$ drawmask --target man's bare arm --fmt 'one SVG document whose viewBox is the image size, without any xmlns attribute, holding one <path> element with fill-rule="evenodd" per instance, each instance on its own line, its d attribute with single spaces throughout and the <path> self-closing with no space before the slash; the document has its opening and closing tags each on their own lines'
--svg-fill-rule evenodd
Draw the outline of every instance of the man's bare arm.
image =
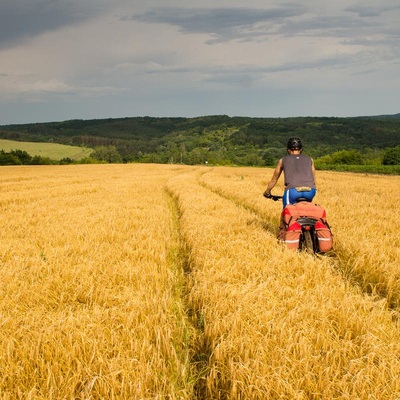
<svg viewBox="0 0 400 400">
<path fill-rule="evenodd" d="M 264 194 L 269 195 L 274 187 L 278 181 L 283 169 L 282 160 L 281 158 L 278 163 L 276 168 L 275 169 L 272 177 L 270 181 L 267 186 L 266 190 L 265 190 Z"/>
<path fill-rule="evenodd" d="M 312 172 L 314 180 L 314 184 L 316 185 L 316 172 L 313 158 L 312 160 Z"/>
</svg>

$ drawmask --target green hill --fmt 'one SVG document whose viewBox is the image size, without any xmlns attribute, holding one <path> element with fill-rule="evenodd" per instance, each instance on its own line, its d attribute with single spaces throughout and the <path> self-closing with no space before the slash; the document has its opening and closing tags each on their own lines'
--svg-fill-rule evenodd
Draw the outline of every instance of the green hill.
<svg viewBox="0 0 400 400">
<path fill-rule="evenodd" d="M 4 150 L 5 152 L 9 152 L 13 150 L 20 150 L 25 151 L 32 156 L 37 156 L 46 157 L 55 160 L 60 160 L 64 158 L 69 158 L 72 160 L 79 160 L 89 156 L 93 151 L 93 149 L 76 146 L 65 145 L 54 143 L 28 142 L 24 142 L 0 139 L 0 150 Z"/>
<path fill-rule="evenodd" d="M 340 118 L 335 117 L 254 118 L 250 117 L 230 117 L 226 115 L 205 116 L 193 118 L 171 118 L 141 117 L 87 120 L 74 120 L 58 122 L 0 126 L 0 138 L 25 142 L 36 142 L 40 151 L 39 155 L 44 155 L 44 145 L 57 144 L 76 146 L 83 152 L 81 146 L 103 150 L 97 151 L 99 160 L 107 160 L 107 156 L 101 156 L 108 149 L 117 152 L 123 162 L 143 162 L 200 164 L 205 163 L 223 165 L 274 165 L 278 159 L 284 155 L 287 139 L 292 135 L 300 136 L 304 144 L 305 152 L 316 159 L 324 157 L 323 162 L 345 163 L 350 156 L 356 161 L 360 158 L 355 152 L 360 152 L 364 164 L 382 164 L 385 151 L 393 147 L 397 153 L 400 143 L 400 114 L 363 117 Z M 71 157 L 62 151 L 58 158 Z M 336 155 L 332 158 L 326 157 L 339 152 L 341 160 Z M 79 152 L 74 158 L 82 158 L 83 154 Z M 25 150 L 30 154 L 34 150 Z M 350 154 L 341 152 L 349 150 Z M 53 152 L 49 157 L 55 157 Z"/>
</svg>

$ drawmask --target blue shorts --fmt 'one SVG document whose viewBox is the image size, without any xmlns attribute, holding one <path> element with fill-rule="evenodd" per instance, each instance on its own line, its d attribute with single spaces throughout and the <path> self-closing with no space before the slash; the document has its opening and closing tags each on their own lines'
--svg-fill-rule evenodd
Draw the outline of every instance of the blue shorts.
<svg viewBox="0 0 400 400">
<path fill-rule="evenodd" d="M 290 189 L 284 191 L 284 194 L 282 199 L 283 201 L 283 208 L 284 208 L 289 204 L 295 204 L 299 198 L 304 198 L 311 202 L 316 194 L 316 190 L 317 189 L 313 188 L 309 191 L 304 191 L 300 192 L 298 191 L 294 188 L 290 188 Z"/>
</svg>

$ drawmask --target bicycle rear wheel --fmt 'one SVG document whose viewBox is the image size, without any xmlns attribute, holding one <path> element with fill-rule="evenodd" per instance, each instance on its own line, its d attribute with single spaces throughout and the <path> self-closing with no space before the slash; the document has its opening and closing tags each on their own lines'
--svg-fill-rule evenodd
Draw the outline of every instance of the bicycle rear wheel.
<svg viewBox="0 0 400 400">
<path fill-rule="evenodd" d="M 302 249 L 308 252 L 314 253 L 314 246 L 312 236 L 310 231 L 305 230 L 301 233 L 303 234 L 303 238 Z"/>
</svg>

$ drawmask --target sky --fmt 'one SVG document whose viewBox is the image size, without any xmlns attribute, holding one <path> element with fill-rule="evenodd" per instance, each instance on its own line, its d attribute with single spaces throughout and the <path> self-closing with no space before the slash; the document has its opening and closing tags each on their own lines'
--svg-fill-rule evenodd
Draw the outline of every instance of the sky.
<svg viewBox="0 0 400 400">
<path fill-rule="evenodd" d="M 266 0 L 111 0 L 0 0 L 0 125 L 25 123 L 146 116 L 161 117 L 193 117 L 225 114 L 231 116 L 264 117 L 326 116 L 345 117 L 400 113 L 400 2 L 396 0 L 294 0 L 290 1 Z"/>
</svg>

